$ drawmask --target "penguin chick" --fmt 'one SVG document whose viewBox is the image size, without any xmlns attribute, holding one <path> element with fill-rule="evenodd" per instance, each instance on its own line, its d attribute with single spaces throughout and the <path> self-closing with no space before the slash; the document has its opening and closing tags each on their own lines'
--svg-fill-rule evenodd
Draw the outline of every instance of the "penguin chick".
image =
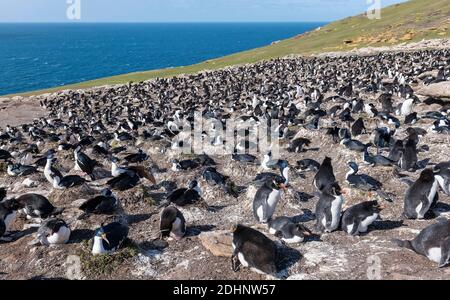
<svg viewBox="0 0 450 300">
<path fill-rule="evenodd" d="M 169 206 L 164 209 L 161 214 L 160 219 L 160 232 L 162 237 L 172 237 L 176 240 L 180 240 L 184 236 L 186 232 L 186 225 L 185 219 L 183 215 L 177 208 L 173 206 Z"/>
<path fill-rule="evenodd" d="M 56 218 L 51 218 L 42 223 L 37 232 L 37 236 L 35 241 L 31 243 L 32 245 L 40 243 L 42 245 L 47 246 L 59 244 L 65 244 L 70 240 L 71 231 L 69 227 L 64 220 Z"/>
<path fill-rule="evenodd" d="M 394 239 L 393 242 L 397 244 L 399 247 L 406 248 L 426 257 L 432 261 L 438 264 L 439 268 L 447 266 L 450 262 L 450 221 L 444 218 L 439 218 L 436 223 L 429 226 L 422 230 L 418 235 L 418 236 L 411 241 L 406 241 Z"/>
<path fill-rule="evenodd" d="M 276 261 L 277 257 L 277 249 L 275 243 L 260 232 L 254 229 L 238 224 L 233 231 L 233 236 L 232 245 L 233 249 L 232 260 L 232 265 L 233 271 L 237 272 L 240 265 L 247 267 L 258 273 L 263 274 L 275 275 L 277 271 Z"/>
<path fill-rule="evenodd" d="M 342 230 L 347 233 L 351 235 L 356 235 L 367 232 L 368 226 L 372 224 L 375 220 L 379 218 L 379 214 L 384 208 L 384 206 L 379 204 L 377 201 L 368 201 L 361 203 L 357 204 L 347 209 L 344 213 L 342 219 Z"/>
<path fill-rule="evenodd" d="M 342 195 L 341 189 L 338 183 L 334 182 L 327 185 L 323 190 L 320 195 L 319 200 L 316 206 L 315 212 L 316 218 L 316 230 L 320 232 L 330 232 L 334 231 L 338 229 L 340 223 L 342 206 L 344 202 Z"/>
<path fill-rule="evenodd" d="M 269 228 L 269 233 L 278 237 L 282 239 L 285 243 L 292 244 L 299 243 L 303 242 L 305 238 L 311 235 L 310 230 L 304 226 L 300 224 L 295 224 L 290 218 L 286 217 L 277 217 L 269 222 L 268 226 Z"/>
</svg>

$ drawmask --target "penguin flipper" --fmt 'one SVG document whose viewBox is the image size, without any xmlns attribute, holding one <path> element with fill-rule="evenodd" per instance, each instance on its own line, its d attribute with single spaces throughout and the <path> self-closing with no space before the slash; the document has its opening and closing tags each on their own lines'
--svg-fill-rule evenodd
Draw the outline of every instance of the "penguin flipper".
<svg viewBox="0 0 450 300">
<path fill-rule="evenodd" d="M 450 237 L 448 237 L 442 241 L 441 244 L 441 250 L 442 256 L 440 261 L 439 268 L 442 268 L 446 266 L 450 263 Z"/>
<path fill-rule="evenodd" d="M 362 220 L 362 218 L 355 218 L 352 224 L 353 226 L 352 225 L 352 230 L 349 232 L 348 232 L 351 236 L 355 236 L 358 235 L 359 231 L 358 230 L 360 224 Z"/>
<path fill-rule="evenodd" d="M 409 178 L 402 178 L 399 180 L 403 183 L 407 184 L 408 186 L 412 186 L 414 183 L 414 181 Z"/>
<path fill-rule="evenodd" d="M 412 245 L 411 241 L 407 240 L 393 239 L 391 241 L 399 247 L 402 248 L 404 248 L 415 251 L 415 250 Z"/>
<path fill-rule="evenodd" d="M 393 200 L 389 194 L 383 191 L 379 190 L 376 191 L 376 192 L 378 196 L 380 196 L 384 200 L 388 202 L 393 202 Z"/>
</svg>

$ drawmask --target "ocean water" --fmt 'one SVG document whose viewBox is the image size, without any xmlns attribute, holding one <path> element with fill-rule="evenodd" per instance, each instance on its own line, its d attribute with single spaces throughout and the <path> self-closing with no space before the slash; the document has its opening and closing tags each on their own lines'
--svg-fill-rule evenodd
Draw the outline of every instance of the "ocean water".
<svg viewBox="0 0 450 300">
<path fill-rule="evenodd" d="M 243 23 L 201 24 L 196 24 L 0 24 L 0 95 L 36 90 L 126 73 L 140 71 L 188 65 L 265 45 L 320 27 L 324 23 Z"/>
</svg>

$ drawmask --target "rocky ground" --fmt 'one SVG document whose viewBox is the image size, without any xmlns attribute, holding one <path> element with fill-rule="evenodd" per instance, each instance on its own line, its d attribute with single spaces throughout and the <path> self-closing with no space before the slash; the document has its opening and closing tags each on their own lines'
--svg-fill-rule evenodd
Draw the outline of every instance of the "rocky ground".
<svg viewBox="0 0 450 300">
<path fill-rule="evenodd" d="M 131 226 L 130 241 L 125 248 L 115 254 L 101 257 L 94 257 L 89 254 L 89 241 L 95 228 L 111 217 L 92 216 L 83 222 L 76 220 L 79 213 L 77 206 L 85 199 L 90 198 L 101 186 L 91 185 L 63 192 L 52 190 L 41 173 L 30 178 L 37 182 L 39 187 L 25 188 L 20 181 L 0 172 L 0 186 L 8 187 L 9 196 L 32 192 L 44 194 L 57 206 L 67 207 L 62 217 L 71 225 L 72 235 L 69 244 L 51 247 L 34 246 L 28 245 L 33 239 L 33 229 L 24 229 L 28 222 L 23 217 L 17 218 L 12 228 L 23 233 L 10 243 L 0 243 L 0 279 L 40 279 L 63 278 L 104 279 L 265 279 L 269 278 L 245 269 L 235 273 L 231 270 L 229 231 L 232 225 L 238 222 L 256 227 L 268 235 L 268 229 L 255 224 L 251 208 L 253 188 L 250 184 L 255 175 L 260 171 L 259 165 L 242 165 L 230 160 L 229 156 L 217 156 L 218 171 L 231 177 L 237 185 L 248 187 L 248 192 L 236 199 L 201 181 L 205 200 L 210 205 L 210 210 L 194 207 L 182 209 L 188 225 L 188 236 L 178 242 L 170 241 L 166 244 L 157 241 L 159 215 L 156 207 L 163 197 L 163 190 L 146 183 L 126 192 L 115 192 L 122 204 L 124 214 Z M 398 248 L 390 240 L 394 238 L 411 239 L 422 229 L 436 220 L 402 221 L 403 197 L 407 186 L 393 175 L 392 168 L 377 167 L 373 168 L 360 164 L 360 172 L 371 175 L 382 182 L 386 191 L 396 195 L 394 200 L 382 213 L 382 220 L 376 221 L 367 234 L 357 237 L 351 237 L 340 231 L 313 238 L 304 243 L 288 248 L 279 243 L 281 271 L 278 278 L 297 279 L 450 279 L 450 268 L 438 269 L 436 265 L 427 259 L 407 250 Z M 293 166 L 299 159 L 310 158 L 320 161 L 327 155 L 333 159 L 334 170 L 338 180 L 346 190 L 346 206 L 373 199 L 373 195 L 348 188 L 344 181 L 348 161 L 362 162 L 362 155 L 347 151 L 320 132 L 307 131 L 301 128 L 299 134 L 314 141 L 306 153 L 283 155 Z M 297 201 L 293 194 L 298 191 L 314 194 L 312 183 L 314 174 L 308 172 L 305 179 L 291 169 L 291 189 L 284 194 L 275 214 L 293 216 L 311 229 L 314 223 L 312 216 L 317 198 L 304 202 Z M 21 99 L 0 100 L 1 126 L 6 124 L 17 125 L 45 114 L 35 99 Z M 158 183 L 167 180 L 175 181 L 180 186 L 185 186 L 188 180 L 200 176 L 199 171 L 192 171 L 181 175 L 171 171 L 169 160 L 176 154 L 169 151 L 161 152 L 162 146 L 146 144 L 143 150 L 151 155 L 150 167 L 156 165 L 167 172 L 154 172 Z M 419 159 L 431 158 L 432 163 L 450 160 L 450 137 L 429 132 L 418 145 L 429 145 L 430 151 L 420 153 Z M 450 218 L 450 198 L 440 192 L 440 202 L 435 212 Z M 72 153 L 58 153 L 62 173 L 69 172 L 73 167 Z M 436 87 L 414 86 L 421 99 L 436 91 Z M 432 122 L 428 120 L 420 120 L 415 126 L 428 129 Z M 369 131 L 377 126 L 376 121 L 365 118 Z M 432 107 L 419 105 L 415 111 L 422 112 L 432 109 Z M 371 136 L 364 135 L 362 141 L 367 142 L 371 140 Z M 442 91 L 448 92 L 450 87 L 447 81 Z M 397 137 L 405 137 L 405 132 L 399 131 Z M 406 173 L 416 179 L 419 173 Z M 79 258 L 81 265 L 79 273 L 76 262 Z"/>
</svg>

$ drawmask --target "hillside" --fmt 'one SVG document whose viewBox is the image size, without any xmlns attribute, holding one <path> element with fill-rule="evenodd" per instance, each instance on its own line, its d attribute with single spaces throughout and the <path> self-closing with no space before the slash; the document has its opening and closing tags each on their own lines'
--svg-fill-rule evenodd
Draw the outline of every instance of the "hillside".
<svg viewBox="0 0 450 300">
<path fill-rule="evenodd" d="M 91 81 L 27 93 L 18 94 L 22 96 L 52 92 L 65 89 L 74 89 L 105 85 L 125 83 L 131 81 L 137 82 L 159 77 L 168 77 L 183 74 L 195 73 L 204 70 L 212 70 L 234 65 L 258 62 L 258 61 L 295 54 L 307 55 L 333 51 L 345 51 L 370 46 L 383 46 L 418 41 L 425 39 L 450 37 L 450 0 L 437 0 L 433 1 L 421 0 L 412 0 L 407 2 L 383 8 L 380 20 L 370 20 L 363 14 L 331 23 L 317 30 L 288 39 L 272 45 L 243 52 L 193 65 L 189 66 L 120 75 Z"/>
</svg>

